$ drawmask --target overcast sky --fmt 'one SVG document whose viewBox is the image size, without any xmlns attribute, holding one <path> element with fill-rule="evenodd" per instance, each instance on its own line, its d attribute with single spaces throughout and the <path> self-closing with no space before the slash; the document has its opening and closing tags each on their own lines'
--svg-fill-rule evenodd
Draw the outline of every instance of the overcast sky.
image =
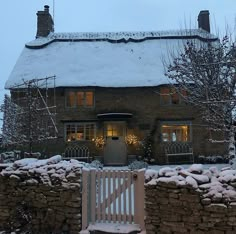
<svg viewBox="0 0 236 234">
<path fill-rule="evenodd" d="M 183 29 L 191 27 L 193 28 L 197 27 L 197 17 L 200 10 L 210 10 L 211 29 L 213 33 L 217 33 L 224 34 L 227 25 L 231 32 L 235 31 L 236 4 L 236 0 L 66 0 L 55 0 L 55 5 L 54 9 L 55 15 L 55 32 L 62 32 L 99 31 L 144 31 L 157 30 Z M 23 48 L 25 43 L 34 39 L 36 32 L 36 12 L 43 9 L 45 4 L 49 5 L 51 13 L 53 14 L 53 0 L 7 0 L 1 2 L 0 27 L 1 31 L 0 44 L 0 102 L 2 101 L 4 93 L 4 84 L 15 64 L 17 59 Z"/>
</svg>

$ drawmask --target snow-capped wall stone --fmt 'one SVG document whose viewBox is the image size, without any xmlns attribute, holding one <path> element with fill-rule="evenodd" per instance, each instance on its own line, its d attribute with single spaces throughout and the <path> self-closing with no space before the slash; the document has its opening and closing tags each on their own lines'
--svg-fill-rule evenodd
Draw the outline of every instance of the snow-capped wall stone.
<svg viewBox="0 0 236 234">
<path fill-rule="evenodd" d="M 166 167 L 155 173 L 153 171 L 147 171 L 146 176 L 145 193 L 146 225 L 147 233 L 151 234 L 162 233 L 197 233 L 201 234 L 208 233 L 236 233 L 236 171 L 229 168 L 225 168 L 219 171 L 214 167 L 204 171 L 202 165 L 192 165 L 188 170 L 178 167 L 174 169 Z"/>
<path fill-rule="evenodd" d="M 23 159 L 15 162 L 4 169 L 0 173 L 0 231 L 23 229 L 32 231 L 30 233 L 59 233 L 74 233 L 78 233 L 81 228 L 81 174 L 83 165 L 76 160 L 66 161 L 62 161 L 59 155 L 46 160 L 29 159 Z"/>
</svg>

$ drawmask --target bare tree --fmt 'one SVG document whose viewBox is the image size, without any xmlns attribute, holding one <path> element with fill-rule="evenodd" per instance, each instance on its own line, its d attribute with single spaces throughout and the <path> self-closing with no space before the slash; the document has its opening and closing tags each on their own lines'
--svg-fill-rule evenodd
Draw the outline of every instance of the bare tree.
<svg viewBox="0 0 236 234">
<path fill-rule="evenodd" d="M 22 109 L 12 101 L 11 97 L 7 95 L 6 94 L 4 98 L 4 102 L 1 106 L 1 110 L 3 113 L 3 117 L 2 136 L 2 144 L 4 145 L 8 145 L 17 143 L 20 138 L 23 142 L 25 138 L 25 136 L 21 135 L 20 134 L 20 129 L 22 129 L 23 124 L 21 120 L 20 121 L 21 113 Z"/>
<path fill-rule="evenodd" d="M 35 79 L 28 81 L 26 81 L 19 85 L 12 87 L 11 92 L 11 97 L 5 95 L 5 101 L 1 108 L 3 112 L 3 145 L 23 145 L 28 144 L 30 154 L 32 151 L 32 147 L 33 143 L 38 143 L 50 139 L 57 137 L 57 130 L 55 122 L 55 108 L 56 110 L 55 101 L 55 81 L 54 81 L 54 88 L 51 88 L 51 96 L 50 101 L 52 105 L 49 106 L 48 99 L 48 90 L 47 86 L 50 79 L 55 80 L 55 76 L 41 79 Z"/>
<path fill-rule="evenodd" d="M 220 131 L 224 133 L 225 137 L 222 141 L 234 142 L 234 135 L 235 129 L 234 122 L 236 102 L 236 95 L 235 91 L 236 85 L 236 52 L 235 44 L 229 40 L 229 39 L 226 35 L 223 39 L 213 43 L 209 42 L 189 41 L 183 45 L 183 50 L 176 53 L 173 52 L 169 53 L 171 59 L 163 62 L 166 69 L 165 75 L 174 81 L 176 91 L 181 95 L 183 92 L 188 94 L 182 97 L 189 103 L 198 107 L 201 112 L 202 119 L 211 131 Z M 212 137 L 210 140 L 213 142 L 215 141 Z"/>
</svg>

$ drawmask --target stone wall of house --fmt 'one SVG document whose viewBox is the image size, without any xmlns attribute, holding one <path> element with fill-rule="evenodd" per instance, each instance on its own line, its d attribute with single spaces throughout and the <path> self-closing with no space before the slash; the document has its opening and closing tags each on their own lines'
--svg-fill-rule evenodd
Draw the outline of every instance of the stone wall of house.
<svg viewBox="0 0 236 234">
<path fill-rule="evenodd" d="M 235 175 L 236 171 L 230 169 L 219 172 L 216 169 L 199 172 L 200 171 L 184 170 L 176 171 L 168 169 L 164 169 L 152 180 L 145 185 L 146 228 L 148 234 L 155 234 L 159 233 L 164 234 L 178 234 L 182 233 L 201 234 L 209 233 L 216 234 L 231 234 L 236 233 L 236 179 Z"/>
<path fill-rule="evenodd" d="M 186 103 L 163 105 L 160 99 L 160 87 L 107 88 L 97 87 L 83 87 L 79 88 L 56 88 L 57 111 L 57 115 L 56 119 L 59 136 L 53 143 L 49 142 L 45 144 L 43 150 L 41 145 L 33 145 L 34 151 L 45 151 L 46 155 L 62 154 L 67 146 L 73 142 L 65 142 L 65 123 L 74 122 L 91 122 L 96 124 L 96 136 L 103 136 L 104 132 L 104 121 L 97 118 L 97 114 L 106 113 L 130 113 L 134 116 L 129 119 L 120 119 L 126 122 L 126 134 L 133 134 L 137 136 L 139 141 L 143 141 L 152 131 L 154 144 L 153 151 L 153 155 L 158 163 L 165 163 L 166 161 L 162 145 L 161 132 L 161 124 L 165 121 L 171 121 L 176 122 L 183 121 L 192 123 L 191 139 L 193 146 L 193 151 L 195 156 L 202 155 L 224 155 L 226 147 L 223 144 L 211 143 L 207 141 L 209 134 L 202 125 L 200 115 L 198 110 L 190 105 L 186 105 Z M 94 99 L 95 103 L 93 107 L 66 107 L 66 95 L 68 90 L 85 90 L 94 92 Z M 90 141 L 83 141 L 75 143 L 88 146 L 92 156 L 103 156 L 103 150 L 96 148 L 94 142 Z M 128 155 L 142 155 L 143 151 L 142 147 L 133 146 L 128 148 Z M 48 92 L 49 97 L 48 101 L 50 105 L 50 97 L 53 97 L 53 90 Z"/>
<path fill-rule="evenodd" d="M 192 126 L 191 139 L 195 156 L 202 155 L 223 155 L 225 152 L 225 147 L 223 144 L 211 143 L 206 140 L 209 139 L 209 133 L 203 126 L 200 115 L 198 110 L 192 106 L 185 103 L 165 105 L 161 104 L 160 95 L 160 87 L 144 87 L 122 88 L 106 88 L 98 87 L 90 88 L 82 87 L 76 90 L 90 90 L 94 91 L 95 99 L 95 105 L 91 108 L 68 108 L 65 104 L 66 93 L 68 89 L 59 88 L 56 93 L 57 95 L 57 117 L 59 134 L 61 142 L 58 146 L 57 149 L 63 150 L 66 144 L 64 138 L 64 123 L 67 121 L 88 121 L 95 122 L 97 126 L 97 136 L 102 136 L 104 133 L 104 121 L 97 119 L 97 114 L 106 113 L 129 113 L 133 114 L 133 118 L 125 120 L 127 125 L 127 134 L 135 134 L 140 141 L 144 140 L 152 131 L 154 143 L 153 154 L 158 163 L 165 163 L 166 161 L 164 153 L 161 144 L 161 125 L 163 121 L 171 121 L 175 122 L 182 121 L 191 122 Z M 81 144 L 88 144 L 91 150 L 91 155 L 103 155 L 102 150 L 98 151 L 94 146 L 93 142 L 78 142 Z M 139 155 L 143 153 L 143 151 L 137 150 L 139 147 L 128 147 L 128 154 L 134 154 Z"/>
<path fill-rule="evenodd" d="M 82 210 L 81 205 L 81 169 L 82 165 L 77 161 L 66 162 L 61 160 L 61 156 L 55 156 L 46 160 L 28 159 L 24 159 L 17 161 L 13 164 L 0 172 L 0 230 L 8 231 L 19 230 L 30 230 L 33 234 L 60 233 L 66 233 L 70 234 L 77 233 L 81 230 L 81 214 Z"/>
</svg>

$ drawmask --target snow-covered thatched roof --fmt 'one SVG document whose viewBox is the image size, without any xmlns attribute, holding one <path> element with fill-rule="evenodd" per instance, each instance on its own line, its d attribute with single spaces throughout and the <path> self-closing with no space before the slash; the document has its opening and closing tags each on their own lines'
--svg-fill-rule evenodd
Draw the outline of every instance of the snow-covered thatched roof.
<svg viewBox="0 0 236 234">
<path fill-rule="evenodd" d="M 51 33 L 48 37 L 40 38 L 26 44 L 22 52 L 5 85 L 5 88 L 11 88 L 25 81 L 34 79 L 43 78 L 56 75 L 56 87 L 75 87 L 88 86 L 111 87 L 132 87 L 155 86 L 169 83 L 168 79 L 164 76 L 163 57 L 166 57 L 170 51 L 176 50 L 182 46 L 184 41 L 188 40 L 207 41 L 217 41 L 215 36 L 199 29 L 192 30 L 157 32 L 123 32 L 101 33 Z"/>
</svg>

